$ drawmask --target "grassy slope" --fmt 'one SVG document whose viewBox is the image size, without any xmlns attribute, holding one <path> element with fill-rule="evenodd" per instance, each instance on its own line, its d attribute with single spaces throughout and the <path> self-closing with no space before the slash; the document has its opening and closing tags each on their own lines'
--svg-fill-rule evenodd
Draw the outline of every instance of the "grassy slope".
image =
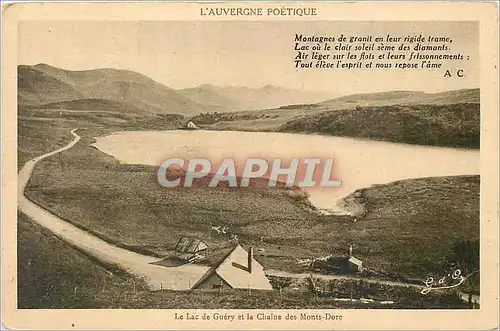
<svg viewBox="0 0 500 331">
<path fill-rule="evenodd" d="M 70 132 L 71 123 L 57 122 L 45 122 L 29 120 L 20 120 L 18 126 L 18 168 L 22 167 L 27 161 L 48 151 L 52 151 L 65 145 L 72 140 Z"/>
<path fill-rule="evenodd" d="M 141 109 L 143 114 L 168 113 L 176 112 L 190 114 L 198 113 L 208 109 L 212 111 L 217 110 L 212 107 L 199 104 L 180 94 L 176 91 L 141 74 L 132 71 L 113 69 L 101 69 L 78 71 L 65 70 L 43 64 L 31 66 L 18 65 L 18 77 L 19 103 L 25 105 L 41 105 L 50 103 L 83 99 L 81 103 L 86 103 L 85 99 L 105 99 L 118 101 L 135 106 L 134 108 Z"/>
<path fill-rule="evenodd" d="M 111 158 L 88 146 L 90 139 L 86 139 L 59 158 L 50 158 L 38 165 L 28 193 L 39 203 L 81 225 L 86 224 L 109 239 L 136 247 L 161 252 L 172 245 L 180 234 L 194 234 L 207 238 L 215 251 L 212 257 L 214 261 L 228 248 L 228 237 L 221 237 L 208 230 L 210 222 L 228 225 L 233 233 L 238 233 L 242 242 L 266 249 L 256 257 L 268 268 L 295 270 L 294 259 L 334 252 L 342 252 L 351 242 L 356 244 L 355 252 L 369 267 L 405 273 L 410 276 L 426 277 L 428 273 L 441 273 L 442 257 L 459 235 L 477 239 L 479 223 L 478 201 L 479 183 L 478 177 L 448 178 L 443 190 L 442 184 L 432 179 L 408 181 L 363 190 L 361 203 L 372 210 L 354 225 L 351 218 L 326 217 L 306 213 L 288 197 L 271 192 L 255 192 L 251 195 L 225 191 L 209 192 L 200 189 L 180 194 L 149 189 L 155 184 L 153 168 L 121 165 Z M 114 277 L 116 284 L 98 302 L 81 293 L 94 293 L 96 287 L 80 278 L 71 278 L 87 262 L 92 267 L 95 281 L 109 277 L 108 271 L 90 261 L 74 264 L 82 255 L 46 233 L 41 234 L 37 227 L 20 218 L 20 279 L 25 306 L 56 307 L 82 307 L 87 304 L 93 307 L 221 307 L 227 303 L 228 307 L 248 308 L 251 303 L 265 307 L 285 307 L 284 303 L 274 296 L 253 292 L 252 297 L 243 297 L 244 293 L 226 294 L 222 298 L 214 293 L 190 294 L 171 292 L 144 294 L 131 293 L 131 282 L 126 278 Z M 76 127 L 99 127 L 98 131 L 83 131 L 82 135 L 92 137 L 98 134 L 120 130 L 165 129 L 175 127 L 183 118 L 154 116 L 143 118 L 127 118 L 125 122 L 116 121 L 123 116 L 110 113 L 101 115 L 65 113 L 56 117 L 51 113 L 31 109 L 24 112 L 19 123 L 19 166 L 31 158 L 66 144 L 70 140 L 69 130 Z M 69 293 L 78 285 L 77 293 L 90 299 L 80 300 L 44 297 L 38 301 L 40 283 L 55 293 Z M 290 294 L 288 306 L 339 306 L 334 302 L 316 301 L 310 298 Z M 30 260 L 42 270 L 22 269 Z M 45 270 L 45 264 L 54 264 L 52 268 L 60 271 L 56 275 Z M 72 257 L 60 260 L 59 251 Z M 246 197 L 246 208 L 242 209 L 241 196 Z M 220 204 L 220 197 L 231 197 Z M 412 226 L 401 226 L 401 219 L 407 224 Z M 445 196 L 447 204 L 440 203 Z M 51 250 L 53 244 L 60 249 Z M 414 252 L 422 253 L 413 258 Z"/>
<path fill-rule="evenodd" d="M 297 132 L 318 133 L 337 136 L 349 136 L 416 144 L 474 148 L 479 148 L 480 142 L 480 104 L 471 103 L 469 104 L 436 105 L 396 106 L 372 107 L 362 107 L 354 109 L 334 110 L 288 122 L 278 130 L 284 132 Z"/>
<path fill-rule="evenodd" d="M 335 109 L 353 108 L 357 106 L 365 107 L 372 106 L 405 105 L 431 104 L 436 105 L 463 103 L 480 103 L 480 91 L 477 87 L 476 89 L 466 89 L 454 90 L 436 93 L 427 93 L 416 91 L 393 91 L 374 93 L 365 93 L 348 95 L 339 97 L 321 102 L 320 104 Z"/>
<path fill-rule="evenodd" d="M 393 308 L 375 303 L 363 304 L 356 302 L 339 302 L 330 297 L 318 297 L 304 290 L 296 291 L 285 289 L 281 298 L 278 291 L 273 292 L 252 290 L 249 294 L 247 290 L 216 292 L 218 291 L 158 291 L 152 293 L 144 289 L 142 281 L 112 268 L 98 263 L 45 230 L 20 213 L 18 220 L 18 305 L 19 309 L 69 309 L 126 308 L 139 309 L 143 308 L 156 309 L 238 309 L 349 308 Z M 393 289 L 356 282 L 354 298 L 358 298 L 369 292 L 368 296 L 384 300 L 386 296 L 393 299 L 397 298 L 396 308 L 406 308 L 411 307 L 420 308 L 427 307 L 431 308 L 460 307 L 464 305 L 453 299 L 432 295 L 425 297 L 419 295 L 417 290 L 409 288 Z M 346 297 L 345 284 L 332 284 L 337 291 L 335 296 Z"/>
<path fill-rule="evenodd" d="M 190 189 L 168 190 L 160 187 L 156 181 L 154 167 L 126 165 L 121 165 L 113 158 L 89 146 L 93 139 L 85 138 L 75 148 L 62 153 L 60 157 L 46 159 L 38 165 L 27 190 L 27 195 L 41 205 L 66 219 L 76 222 L 81 226 L 89 228 L 101 235 L 129 246 L 145 249 L 151 248 L 161 252 L 171 248 L 182 234 L 187 234 L 207 238 L 211 245 L 213 259 L 218 260 L 231 246 L 228 240 L 230 236 L 220 236 L 210 231 L 210 223 L 230 226 L 234 232 L 248 234 L 240 237 L 247 242 L 257 242 L 260 238 L 255 231 L 246 231 L 242 228 L 250 228 L 260 224 L 259 229 L 267 228 L 270 222 L 285 222 L 297 225 L 287 237 L 276 231 L 267 230 L 269 238 L 279 241 L 283 238 L 300 238 L 300 232 L 315 223 L 304 221 L 309 215 L 294 199 L 281 190 L 252 189 L 244 190 L 224 188 L 208 189 L 201 187 Z"/>
<path fill-rule="evenodd" d="M 265 249 L 256 256 L 268 269 L 298 270 L 294 259 L 333 253 L 344 253 L 350 244 L 355 244 L 356 253 L 369 267 L 424 278 L 430 273 L 441 272 L 443 257 L 458 237 L 477 238 L 479 221 L 479 177 L 456 177 L 405 181 L 364 190 L 365 204 L 371 211 L 355 224 L 352 217 L 320 216 L 305 211 L 294 199 L 280 190 L 207 189 L 202 187 L 191 189 L 167 190 L 156 184 L 154 167 L 122 165 L 112 158 L 88 146 L 92 140 L 85 137 L 77 146 L 58 157 L 42 161 L 36 169 L 27 191 L 30 198 L 63 218 L 87 228 L 110 240 L 142 250 L 151 250 L 161 254 L 172 248 L 180 235 L 191 235 L 204 238 L 212 249 L 212 261 L 217 261 L 231 246 L 228 236 L 219 235 L 210 230 L 210 223 L 228 226 L 231 233 L 238 234 L 241 243 Z M 83 136 L 94 136 L 98 132 L 82 131 Z M 443 199 L 447 199 L 448 204 L 442 204 Z"/>
<path fill-rule="evenodd" d="M 395 91 L 366 94 L 356 94 L 340 97 L 315 104 L 289 105 L 274 109 L 228 113 L 208 114 L 201 114 L 194 117 L 194 121 L 206 127 L 221 130 L 264 131 L 281 131 L 318 133 L 343 136 L 363 137 L 428 145 L 461 146 L 479 148 L 479 111 L 480 93 L 479 89 L 465 89 L 432 94 L 412 91 Z"/>
<path fill-rule="evenodd" d="M 114 273 L 92 260 L 87 256 L 71 247 L 32 221 L 23 214 L 19 214 L 18 219 L 18 308 L 91 308 L 112 306 L 119 307 L 136 299 L 131 278 L 119 272 Z M 139 287 L 143 284 L 138 280 L 136 286 Z"/>
<path fill-rule="evenodd" d="M 361 304 L 357 302 L 338 302 L 329 297 L 319 297 L 304 291 L 285 290 L 280 298 L 279 292 L 255 291 L 225 291 L 221 293 L 214 291 L 187 291 L 183 292 L 167 291 L 150 292 L 144 289 L 142 281 L 120 271 L 98 263 L 79 251 L 69 246 L 64 242 L 39 226 L 22 214 L 18 216 L 18 305 L 19 309 L 46 309 L 129 308 L 138 309 L 142 308 L 157 309 L 218 309 L 315 308 L 389 308 L 393 306 L 382 306 L 378 304 Z M 415 303 L 402 299 L 409 295 L 418 296 L 417 291 L 408 288 L 397 307 L 405 308 L 412 307 Z M 446 307 L 450 301 L 437 302 L 435 298 L 426 298 L 425 307 Z M 383 299 L 382 289 L 371 289 L 372 294 Z M 420 307 L 417 301 L 415 307 Z M 362 295 L 356 293 L 356 297 Z"/>
<path fill-rule="evenodd" d="M 136 279 L 135 291 L 131 276 L 123 273 L 108 265 L 102 265 L 64 242 L 39 226 L 23 214 L 18 214 L 18 308 L 173 308 L 177 309 L 188 308 L 267 308 L 356 307 L 356 304 L 337 302 L 327 298 L 316 300 L 316 297 L 306 293 L 287 293 L 280 300 L 279 293 L 253 291 L 250 295 L 247 291 L 228 292 L 221 295 L 215 292 L 184 292 L 164 291 L 151 293 L 143 290 L 141 279 Z M 60 147 L 70 141 L 69 129 L 93 124 L 78 123 L 61 120 L 56 123 L 45 121 L 19 120 L 19 167 L 31 158 Z M 95 153 L 111 162 L 109 157 L 92 149 Z M 140 166 L 132 172 L 140 172 Z"/>
<path fill-rule="evenodd" d="M 161 291 L 152 293 L 144 289 L 141 279 L 135 280 L 129 275 L 118 272 L 111 272 L 108 266 L 102 266 L 79 251 L 71 247 L 20 213 L 18 220 L 18 307 L 22 309 L 48 309 L 123 308 L 168 308 L 172 309 L 193 308 L 229 308 L 233 309 L 254 308 L 356 308 L 360 304 L 336 302 L 330 298 L 321 298 L 317 300 L 315 296 L 304 292 L 285 292 L 282 300 L 277 292 L 245 291 L 217 292 L 185 292 Z"/>
<path fill-rule="evenodd" d="M 451 246 L 458 241 L 464 239 L 479 240 L 479 199 L 480 183 L 479 176 L 461 176 L 459 177 L 445 177 L 427 178 L 396 182 L 386 185 L 377 185 L 370 188 L 360 190 L 350 196 L 347 200 L 352 200 L 364 206 L 364 212 L 358 218 L 351 231 L 354 236 L 358 237 L 356 249 L 377 258 L 378 263 L 386 264 L 386 269 L 395 270 L 407 275 L 424 275 L 430 272 L 439 272 L 438 266 L 442 266 Z M 366 252 L 367 241 L 372 242 L 368 245 L 376 248 Z"/>
<path fill-rule="evenodd" d="M 19 104 L 30 105 L 53 102 L 63 100 L 71 100 L 81 98 L 82 94 L 74 87 L 46 73 L 41 72 L 32 67 L 20 66 L 18 70 L 18 98 Z"/>
</svg>

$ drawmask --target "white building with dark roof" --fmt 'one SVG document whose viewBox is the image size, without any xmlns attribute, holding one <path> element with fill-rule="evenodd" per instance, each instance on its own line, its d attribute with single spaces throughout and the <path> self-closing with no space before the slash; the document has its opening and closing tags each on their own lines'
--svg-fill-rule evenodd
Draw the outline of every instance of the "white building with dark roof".
<svg viewBox="0 0 500 331">
<path fill-rule="evenodd" d="M 211 269 L 198 281 L 194 287 L 196 289 L 222 289 L 226 288 L 235 289 L 248 289 L 273 290 L 269 280 L 265 275 L 263 266 L 254 259 L 252 247 L 248 253 L 238 244 L 226 257 L 219 265 Z"/>
<path fill-rule="evenodd" d="M 194 123 L 195 122 L 190 121 L 186 124 L 186 128 L 189 129 L 195 130 L 200 128 Z"/>
<path fill-rule="evenodd" d="M 359 259 L 353 256 L 350 256 L 348 259 L 348 265 L 350 272 L 356 273 L 354 272 L 360 272 L 363 270 L 362 261 Z"/>
</svg>

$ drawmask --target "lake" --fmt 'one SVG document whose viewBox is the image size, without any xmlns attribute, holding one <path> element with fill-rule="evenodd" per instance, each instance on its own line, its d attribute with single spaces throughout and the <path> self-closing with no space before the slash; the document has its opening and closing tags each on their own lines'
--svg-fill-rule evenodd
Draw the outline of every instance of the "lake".
<svg viewBox="0 0 500 331">
<path fill-rule="evenodd" d="M 334 158 L 333 177 L 342 181 L 341 187 L 313 188 L 306 189 L 310 195 L 310 201 L 317 208 L 334 212 L 341 212 L 337 204 L 342 198 L 358 189 L 405 179 L 438 176 L 480 174 L 479 150 L 472 150 L 412 145 L 353 138 L 298 134 L 257 132 L 219 131 L 209 131 L 199 130 L 193 131 L 173 130 L 171 131 L 141 131 L 119 132 L 96 138 L 95 147 L 127 164 L 141 164 L 159 166 L 166 158 L 177 157 L 186 159 L 193 158 L 208 158 L 212 160 L 221 160 L 225 158 L 233 158 L 237 160 L 244 160 L 249 157 L 276 158 L 288 159 L 313 157 Z"/>
</svg>

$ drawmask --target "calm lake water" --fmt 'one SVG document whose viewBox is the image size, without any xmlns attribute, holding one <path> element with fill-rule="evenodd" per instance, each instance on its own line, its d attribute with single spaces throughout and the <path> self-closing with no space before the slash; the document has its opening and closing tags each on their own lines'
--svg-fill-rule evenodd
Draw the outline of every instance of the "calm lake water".
<svg viewBox="0 0 500 331">
<path fill-rule="evenodd" d="M 191 131 L 176 130 L 166 131 L 120 132 L 96 138 L 95 146 L 103 152 L 115 157 L 123 163 L 159 166 L 165 160 L 172 157 L 187 158 L 207 158 L 218 161 L 228 157 L 238 160 L 245 160 L 249 157 L 276 158 L 304 158 L 311 157 L 334 158 L 333 178 L 343 181 L 340 187 L 320 188 L 308 188 L 311 202 L 318 208 L 338 212 L 337 202 L 342 198 L 358 189 L 405 179 L 438 176 L 480 174 L 479 150 L 472 150 L 422 146 L 375 141 L 362 139 L 295 134 L 255 132 L 215 131 Z"/>
</svg>

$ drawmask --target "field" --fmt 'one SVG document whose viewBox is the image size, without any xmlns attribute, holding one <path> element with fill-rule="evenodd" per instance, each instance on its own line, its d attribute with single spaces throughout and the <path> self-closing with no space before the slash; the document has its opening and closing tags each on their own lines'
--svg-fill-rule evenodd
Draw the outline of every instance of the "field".
<svg viewBox="0 0 500 331">
<path fill-rule="evenodd" d="M 422 145 L 443 146 L 466 148 L 479 148 L 480 142 L 480 108 L 479 103 L 432 104 L 410 105 L 360 106 L 355 107 L 349 106 L 339 109 L 334 107 L 343 104 L 323 105 L 322 104 L 289 106 L 276 109 L 257 112 L 244 112 L 215 114 L 211 113 L 201 114 L 193 117 L 194 122 L 211 129 L 222 130 L 263 131 L 321 134 L 326 135 L 354 137 Z"/>
<path fill-rule="evenodd" d="M 23 309 L 74 309 L 121 308 L 138 309 L 142 308 L 157 309 L 199 309 L 228 308 L 232 309 L 329 308 L 402 308 L 412 307 L 443 308 L 451 304 L 455 307 L 464 305 L 451 297 L 434 297 L 426 298 L 418 295 L 417 291 L 408 289 L 399 291 L 406 297 L 416 296 L 422 299 L 414 302 L 401 301 L 393 305 L 382 305 L 378 303 L 362 303 L 358 300 L 352 301 L 338 301 L 332 296 L 319 296 L 307 291 L 284 290 L 281 294 L 277 291 L 248 291 L 244 290 L 234 291 L 163 291 L 151 292 L 144 289 L 142 281 L 107 265 L 102 265 L 54 236 L 20 213 L 18 219 L 18 308 Z M 376 288 L 373 295 L 381 297 L 386 288 Z M 359 297 L 360 293 L 355 292 L 355 298 Z M 390 297 L 398 297 L 395 293 Z"/>
<path fill-rule="evenodd" d="M 252 246 L 257 249 L 256 257 L 266 268 L 291 271 L 305 271 L 294 262 L 299 259 L 346 253 L 350 244 L 354 246 L 354 252 L 369 268 L 411 277 L 425 278 L 430 274 L 440 273 L 453 245 L 464 240 L 477 240 L 479 233 L 479 176 L 430 178 L 406 181 L 372 187 L 357 193 L 356 206 L 364 207 L 366 212 L 356 217 L 349 216 L 319 215 L 304 208 L 304 202 L 281 189 L 253 188 L 246 189 L 226 188 L 208 189 L 202 186 L 189 189 L 166 190 L 156 183 L 154 167 L 120 164 L 114 159 L 90 146 L 99 131 L 89 129 L 78 131 L 84 137 L 74 148 L 41 162 L 36 168 L 26 192 L 29 198 L 55 214 L 111 242 L 127 248 L 156 255 L 167 255 L 181 235 L 196 236 L 206 241 L 211 249 L 209 263 L 215 263 L 232 247 L 229 234 L 236 234 L 244 247 Z M 229 227 L 228 235 L 219 234 L 211 229 L 212 224 Z"/>
<path fill-rule="evenodd" d="M 69 143 L 72 139 L 69 132 L 71 129 L 71 123 L 56 121 L 22 120 L 20 120 L 18 127 L 18 169 L 24 165 L 28 160 L 52 150 L 55 150 Z"/>
<path fill-rule="evenodd" d="M 63 242 L 22 214 L 18 214 L 18 308 L 89 308 L 106 307 L 111 304 L 117 307 L 135 301 L 137 296 L 133 290 L 133 284 L 131 277 L 109 266 L 104 266 Z"/>
<path fill-rule="evenodd" d="M 328 135 L 357 137 L 388 141 L 423 145 L 444 146 L 467 148 L 480 148 L 480 103 L 462 103 L 447 105 L 419 105 L 371 107 L 359 107 L 352 109 L 333 110 L 291 121 L 277 129 L 282 132 L 295 132 L 318 133 Z"/>
<path fill-rule="evenodd" d="M 62 146 L 71 141 L 69 130 L 78 127 L 82 140 L 71 149 L 41 162 L 36 167 L 26 192 L 30 199 L 62 218 L 114 244 L 143 253 L 158 256 L 168 255 L 181 235 L 197 236 L 207 242 L 210 248 L 208 264 L 215 264 L 231 248 L 230 235 L 236 234 L 244 248 L 256 247 L 256 259 L 269 269 L 297 272 L 306 272 L 295 260 L 334 254 L 343 255 L 353 245 L 354 255 L 362 259 L 366 268 L 399 279 L 406 277 L 424 279 L 429 275 L 440 276 L 453 262 L 454 249 L 464 243 L 477 242 L 479 238 L 479 176 L 427 178 L 397 182 L 359 190 L 346 199 L 346 205 L 356 212 L 356 216 L 331 216 L 315 214 L 301 195 L 290 195 L 287 190 L 253 187 L 245 190 L 224 188 L 207 189 L 202 186 L 191 189 L 167 190 L 157 185 L 154 167 L 122 164 L 91 146 L 94 137 L 122 130 L 162 130 L 176 128 L 185 118 L 175 114 L 143 116 L 111 112 L 73 111 L 69 110 L 53 111 L 30 108 L 20 110 L 18 168 L 29 159 Z M 281 298 L 278 292 L 269 293 L 238 291 L 220 294 L 212 292 L 177 292 L 163 291 L 151 293 L 144 290 L 140 279 L 133 281 L 132 277 L 109 265 L 102 265 L 46 232 L 21 214 L 19 220 L 19 306 L 25 308 L 146 308 L 280 308 L 309 307 L 392 308 L 388 306 L 380 307 L 373 303 L 366 304 L 338 301 L 329 296 L 320 298 L 308 292 L 298 292 L 288 289 Z M 394 308 L 425 307 L 461 306 L 450 297 L 414 303 L 402 300 Z M 256 120 L 275 131 L 277 121 L 282 125 L 295 116 L 297 110 L 293 108 L 276 111 L 289 114 L 291 118 L 277 116 L 273 111 Z M 255 119 L 238 119 L 233 123 L 247 123 L 249 129 L 262 129 L 253 124 Z M 229 230 L 225 236 L 210 229 L 212 225 L 226 226 Z M 478 293 L 478 279 L 468 287 Z M 232 124 L 232 121 L 212 123 L 207 125 Z"/>
</svg>

